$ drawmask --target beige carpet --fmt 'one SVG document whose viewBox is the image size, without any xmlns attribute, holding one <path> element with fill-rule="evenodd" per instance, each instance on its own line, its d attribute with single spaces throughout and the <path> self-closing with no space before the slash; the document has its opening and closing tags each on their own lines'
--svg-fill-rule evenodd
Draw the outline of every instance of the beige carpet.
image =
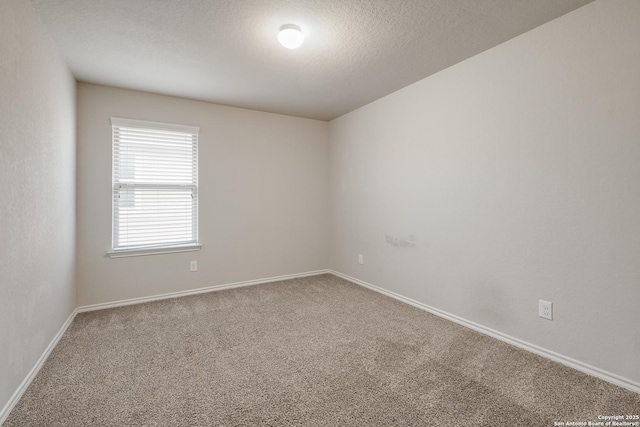
<svg viewBox="0 0 640 427">
<path fill-rule="evenodd" d="M 5 426 L 436 426 L 553 426 L 555 421 L 596 421 L 598 415 L 640 414 L 640 395 L 617 387 L 434 316 L 331 275 L 311 277 L 94 312 L 78 315 L 10 416 Z"/>
</svg>

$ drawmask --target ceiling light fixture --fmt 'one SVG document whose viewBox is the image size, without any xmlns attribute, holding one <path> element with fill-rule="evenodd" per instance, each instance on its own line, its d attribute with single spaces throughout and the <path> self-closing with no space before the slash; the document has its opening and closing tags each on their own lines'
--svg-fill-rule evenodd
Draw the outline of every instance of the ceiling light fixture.
<svg viewBox="0 0 640 427">
<path fill-rule="evenodd" d="M 292 24 L 285 24 L 280 27 L 280 31 L 278 35 L 278 39 L 281 44 L 285 47 L 289 49 L 294 49 L 298 47 L 303 43 L 304 37 L 299 26 Z"/>
</svg>

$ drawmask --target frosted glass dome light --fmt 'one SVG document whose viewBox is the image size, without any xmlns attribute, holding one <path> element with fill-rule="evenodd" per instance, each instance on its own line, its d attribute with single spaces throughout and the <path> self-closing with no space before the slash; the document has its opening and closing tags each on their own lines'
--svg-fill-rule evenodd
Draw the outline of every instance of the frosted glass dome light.
<svg viewBox="0 0 640 427">
<path fill-rule="evenodd" d="M 280 27 L 280 31 L 278 35 L 278 39 L 281 44 L 285 47 L 289 49 L 294 49 L 298 47 L 303 43 L 304 37 L 299 26 L 292 24 L 285 24 Z"/>
</svg>

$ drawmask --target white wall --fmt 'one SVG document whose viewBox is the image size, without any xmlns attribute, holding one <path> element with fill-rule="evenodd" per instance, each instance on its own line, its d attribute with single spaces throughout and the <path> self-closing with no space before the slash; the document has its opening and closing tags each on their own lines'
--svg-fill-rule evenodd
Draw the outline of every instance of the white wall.
<svg viewBox="0 0 640 427">
<path fill-rule="evenodd" d="M 74 267 L 75 225 L 75 81 L 56 52 L 52 41 L 37 18 L 28 0 L 1 0 L 0 6 L 0 308 L 0 410 L 4 407 L 75 307 Z"/>
<path fill-rule="evenodd" d="M 145 93 L 86 84 L 78 84 L 78 292 L 79 306 L 249 280 L 324 269 L 328 266 L 328 177 L 328 123 Z M 201 251 L 195 252 L 115 259 L 105 257 L 111 243 L 111 116 L 199 126 L 199 203 Z M 198 260 L 198 273 L 189 272 L 189 260 Z"/>
<path fill-rule="evenodd" d="M 330 267 L 335 270 L 640 383 L 640 67 L 640 3 L 636 0 L 600 0 L 335 120 L 330 127 L 331 232 Z M 554 302 L 554 321 L 537 318 L 538 298 Z M 357 254 L 365 255 L 365 265 L 357 265 Z"/>
</svg>

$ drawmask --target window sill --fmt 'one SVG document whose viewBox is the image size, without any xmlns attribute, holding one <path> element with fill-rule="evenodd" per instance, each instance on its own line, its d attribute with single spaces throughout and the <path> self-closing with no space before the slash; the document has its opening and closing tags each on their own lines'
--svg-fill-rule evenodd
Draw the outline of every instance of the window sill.
<svg viewBox="0 0 640 427">
<path fill-rule="evenodd" d="M 111 251 L 107 252 L 107 256 L 110 258 L 117 258 L 128 257 L 145 256 L 163 254 L 198 251 L 202 249 L 202 245 L 198 244 L 197 245 L 166 247 L 150 249 L 127 249 L 123 250 Z"/>
</svg>

